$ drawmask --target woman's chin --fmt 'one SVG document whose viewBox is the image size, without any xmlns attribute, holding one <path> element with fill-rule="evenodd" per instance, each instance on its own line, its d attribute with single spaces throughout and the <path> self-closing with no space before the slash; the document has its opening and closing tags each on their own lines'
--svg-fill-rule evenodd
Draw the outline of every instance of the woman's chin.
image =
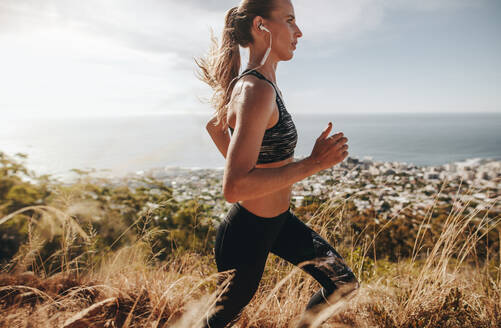
<svg viewBox="0 0 501 328">
<path fill-rule="evenodd" d="M 287 61 L 291 60 L 294 56 L 294 53 L 291 51 L 286 57 L 285 55 L 283 61 Z"/>
</svg>

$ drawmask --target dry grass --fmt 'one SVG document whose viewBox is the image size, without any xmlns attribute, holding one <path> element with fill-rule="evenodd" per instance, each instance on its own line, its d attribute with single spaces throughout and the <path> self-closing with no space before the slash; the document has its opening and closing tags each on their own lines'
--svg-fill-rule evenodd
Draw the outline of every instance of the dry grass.
<svg viewBox="0 0 501 328">
<path fill-rule="evenodd" d="M 84 233 L 64 211 L 51 211 L 46 207 L 37 209 L 52 213 L 64 233 L 62 251 L 54 256 L 60 258 L 62 272 L 52 275 L 45 271 L 41 264 L 33 265 L 37 272 L 23 272 L 23 268 L 37 262 L 37 234 L 33 233 L 28 244 L 0 277 L 0 327 L 172 327 L 179 328 L 200 326 L 226 285 L 217 288 L 216 283 L 219 274 L 230 278 L 231 272 L 217 273 L 213 258 L 191 252 L 172 256 L 160 266 L 154 262 L 146 235 L 134 244 L 101 258 L 99 264 L 84 272 L 78 269 L 78 261 L 71 260 L 64 254 L 77 239 L 76 235 Z M 334 304 L 323 311 L 312 320 L 313 327 L 501 327 L 501 253 L 482 264 L 475 261 L 472 254 L 480 237 L 490 229 L 499 229 L 499 220 L 490 223 L 488 216 L 478 217 L 478 211 L 465 215 L 460 208 L 451 212 L 431 252 L 422 255 L 420 245 L 431 217 L 432 208 L 422 221 L 411 258 L 395 263 L 379 260 L 372 263 L 371 274 L 351 300 Z M 235 327 L 294 327 L 310 297 L 320 287 L 314 280 L 299 269 L 271 255 L 258 291 Z M 336 234 L 341 234 L 351 242 L 337 246 L 357 275 L 371 260 L 367 255 L 379 232 L 375 232 L 372 239 L 360 239 L 343 224 L 343 211 L 333 202 L 322 205 L 308 223 L 328 240 Z M 467 229 L 473 222 L 478 231 Z"/>
</svg>

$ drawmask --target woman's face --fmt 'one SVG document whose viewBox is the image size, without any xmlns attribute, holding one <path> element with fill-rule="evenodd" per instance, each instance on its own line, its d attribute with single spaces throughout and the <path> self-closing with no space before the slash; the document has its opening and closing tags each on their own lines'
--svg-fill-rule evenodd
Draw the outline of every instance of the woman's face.
<svg viewBox="0 0 501 328">
<path fill-rule="evenodd" d="M 296 24 L 295 18 L 294 9 L 290 0 L 274 0 L 276 8 L 271 14 L 271 18 L 264 20 L 264 25 L 272 32 L 272 50 L 277 58 L 278 60 L 285 61 L 290 60 L 293 56 L 293 51 L 296 49 L 297 39 L 302 36 L 302 32 Z"/>
</svg>

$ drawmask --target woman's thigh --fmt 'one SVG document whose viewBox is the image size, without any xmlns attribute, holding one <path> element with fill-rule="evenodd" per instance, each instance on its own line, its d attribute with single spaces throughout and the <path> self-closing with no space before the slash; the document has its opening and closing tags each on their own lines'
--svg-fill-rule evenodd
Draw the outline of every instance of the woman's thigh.
<svg viewBox="0 0 501 328">
<path fill-rule="evenodd" d="M 219 272 L 232 269 L 248 271 L 251 267 L 257 273 L 263 269 L 269 252 L 270 251 L 260 246 L 255 235 L 252 239 L 250 234 L 245 232 L 245 227 L 241 225 L 229 222 L 225 220 L 219 226 L 216 238 L 215 251 L 216 264 Z"/>
<path fill-rule="evenodd" d="M 284 223 L 279 233 L 271 250 L 271 252 L 280 257 L 295 265 L 301 264 L 306 261 L 313 261 L 313 263 L 302 266 L 302 269 L 310 274 L 325 288 L 329 291 L 336 288 L 338 282 L 342 283 L 356 281 L 356 278 L 352 271 L 347 265 L 344 260 L 332 246 L 323 238 L 317 233 L 306 225 L 292 213 L 291 213 Z"/>
<path fill-rule="evenodd" d="M 218 228 L 216 237 L 215 252 L 217 266 L 219 271 L 237 268 L 254 268 L 259 269 L 264 266 L 269 252 L 280 230 L 284 220 L 268 219 L 263 219 L 258 217 L 238 206 L 233 206 L 230 210 L 225 218 Z"/>
</svg>

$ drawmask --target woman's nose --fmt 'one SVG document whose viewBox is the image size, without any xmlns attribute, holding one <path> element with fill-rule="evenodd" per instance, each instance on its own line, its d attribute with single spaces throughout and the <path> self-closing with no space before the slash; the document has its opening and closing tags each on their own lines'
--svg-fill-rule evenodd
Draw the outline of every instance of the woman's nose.
<svg viewBox="0 0 501 328">
<path fill-rule="evenodd" d="M 303 33 L 302 32 L 299 28 L 298 26 L 297 29 L 296 34 L 298 38 L 303 36 Z"/>
</svg>

